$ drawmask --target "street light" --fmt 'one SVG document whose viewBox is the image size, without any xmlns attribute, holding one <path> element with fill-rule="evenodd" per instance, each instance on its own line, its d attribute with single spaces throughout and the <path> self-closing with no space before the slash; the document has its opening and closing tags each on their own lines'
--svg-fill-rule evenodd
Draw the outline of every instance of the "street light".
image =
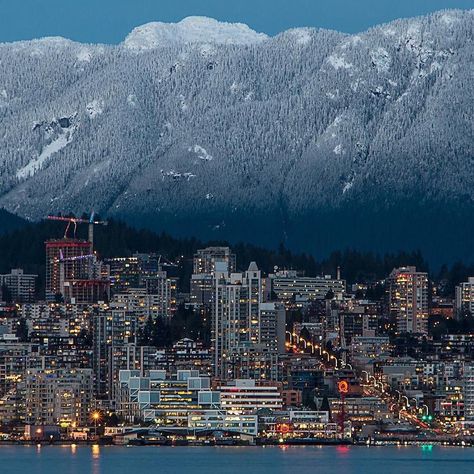
<svg viewBox="0 0 474 474">
<path fill-rule="evenodd" d="M 97 437 L 97 424 L 99 421 L 101 417 L 101 415 L 99 411 L 94 411 L 91 416 L 92 420 L 94 421 L 95 431 L 95 437 Z"/>
<path fill-rule="evenodd" d="M 407 410 L 410 406 L 409 400 L 407 396 L 402 396 L 401 398 L 406 400 L 406 408 Z"/>
</svg>

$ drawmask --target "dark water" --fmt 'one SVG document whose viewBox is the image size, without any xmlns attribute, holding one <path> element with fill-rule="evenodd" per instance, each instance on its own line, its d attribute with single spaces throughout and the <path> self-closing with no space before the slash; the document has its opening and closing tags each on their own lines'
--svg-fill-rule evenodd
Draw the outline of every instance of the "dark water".
<svg viewBox="0 0 474 474">
<path fill-rule="evenodd" d="M 474 448 L 429 447 L 264 447 L 125 447 L 52 447 L 0 446 L 0 474 L 57 474 L 61 473 L 84 474 L 182 474 L 267 474 L 271 473 L 320 474 L 407 474 L 418 473 L 441 474 L 461 474 L 474 473 Z"/>
</svg>

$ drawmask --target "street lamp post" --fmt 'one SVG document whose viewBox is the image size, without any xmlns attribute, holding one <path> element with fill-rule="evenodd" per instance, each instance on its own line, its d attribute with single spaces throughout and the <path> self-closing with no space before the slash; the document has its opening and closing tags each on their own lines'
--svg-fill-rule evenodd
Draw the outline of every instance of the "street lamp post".
<svg viewBox="0 0 474 474">
<path fill-rule="evenodd" d="M 94 435 L 96 439 L 97 437 L 97 424 L 100 419 L 100 413 L 97 411 L 96 411 L 92 413 L 92 418 L 94 422 L 94 428 L 95 426 Z"/>
</svg>

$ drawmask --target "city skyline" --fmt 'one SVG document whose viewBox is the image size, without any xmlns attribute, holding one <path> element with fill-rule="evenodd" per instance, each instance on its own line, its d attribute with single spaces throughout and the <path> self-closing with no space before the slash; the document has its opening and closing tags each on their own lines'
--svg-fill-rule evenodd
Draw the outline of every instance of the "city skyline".
<svg viewBox="0 0 474 474">
<path fill-rule="evenodd" d="M 267 264 L 274 272 L 262 272 L 255 261 L 244 261 L 229 247 L 217 245 L 189 250 L 174 260 L 156 252 L 114 253 L 104 260 L 92 245 L 113 230 L 93 217 L 85 219 L 51 217 L 52 225 L 66 228 L 63 238 L 50 238 L 44 242 L 45 275 L 32 275 L 17 267 L 0 278 L 0 425 L 24 428 L 3 435 L 6 440 L 22 444 L 89 442 L 135 445 L 250 445 L 296 444 L 377 445 L 397 442 L 414 443 L 419 435 L 433 442 L 470 445 L 474 415 L 473 277 L 457 279 L 455 289 L 410 265 L 395 267 L 381 278 L 366 276 L 347 282 L 339 264 L 332 275 L 308 275 L 298 267 L 283 269 Z M 87 239 L 78 237 L 70 225 L 88 226 Z M 214 433 L 215 429 L 224 432 L 224 441 Z M 360 263 L 358 274 L 364 275 L 364 263 Z M 45 282 L 45 288 L 38 288 L 38 278 Z"/>
<path fill-rule="evenodd" d="M 7 472 L 53 473 L 61 465 L 66 472 L 194 474 L 273 474 L 281 472 L 400 472 L 429 473 L 469 472 L 474 461 L 474 252 L 474 133 L 472 66 L 474 62 L 474 0 L 70 0 L 0 0 L 0 425 L 0 457 Z"/>
</svg>

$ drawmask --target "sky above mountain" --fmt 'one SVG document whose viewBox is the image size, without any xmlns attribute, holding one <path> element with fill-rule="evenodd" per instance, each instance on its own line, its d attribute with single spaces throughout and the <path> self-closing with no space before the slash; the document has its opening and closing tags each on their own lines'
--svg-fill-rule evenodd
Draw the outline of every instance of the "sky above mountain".
<svg viewBox="0 0 474 474">
<path fill-rule="evenodd" d="M 350 33 L 364 30 L 371 26 L 399 18 L 426 14 L 440 9 L 451 8 L 474 9 L 474 0 L 290 0 L 20 0 L 0 0 L 0 42 L 14 41 L 49 36 L 63 36 L 77 41 L 96 43 L 119 43 L 136 26 L 152 21 L 175 22 L 192 15 L 208 16 L 223 21 L 247 23 L 253 29 L 272 35 L 292 27 L 307 26 L 326 28 Z"/>
</svg>

